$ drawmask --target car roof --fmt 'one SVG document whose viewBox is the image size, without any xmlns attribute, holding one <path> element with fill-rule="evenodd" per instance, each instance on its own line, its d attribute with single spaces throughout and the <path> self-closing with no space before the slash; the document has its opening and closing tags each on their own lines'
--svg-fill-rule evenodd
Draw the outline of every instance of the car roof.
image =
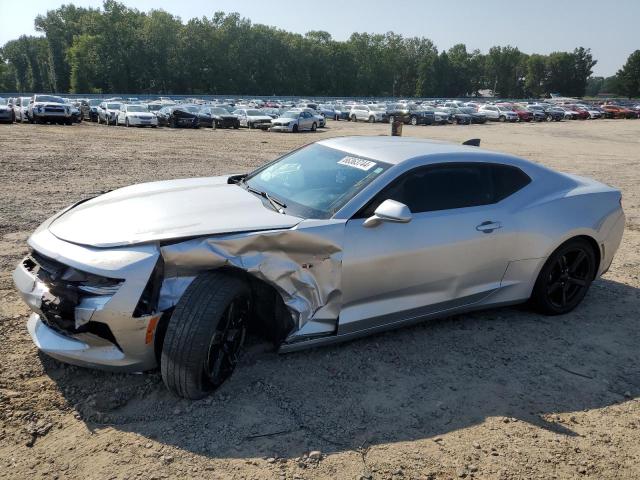
<svg viewBox="0 0 640 480">
<path fill-rule="evenodd" d="M 459 145 L 441 141 L 403 137 L 381 136 L 355 136 L 351 137 L 339 137 L 316 142 L 322 145 L 344 151 L 350 154 L 368 158 L 392 164 L 398 164 L 416 158 L 430 155 L 456 153 L 469 153 L 476 154 L 480 152 L 489 153 L 488 151 L 469 146 Z"/>
<path fill-rule="evenodd" d="M 492 151 L 477 147 L 434 140 L 405 137 L 379 136 L 357 136 L 352 137 L 339 137 L 316 142 L 325 146 L 343 151 L 348 154 L 372 159 L 394 165 L 398 165 L 416 159 L 420 159 L 420 164 L 425 165 L 453 161 L 474 161 L 496 163 L 518 167 L 531 176 L 537 178 L 547 175 L 559 175 L 555 171 L 528 160 L 505 153 Z M 464 152 L 464 157 L 456 155 Z"/>
</svg>

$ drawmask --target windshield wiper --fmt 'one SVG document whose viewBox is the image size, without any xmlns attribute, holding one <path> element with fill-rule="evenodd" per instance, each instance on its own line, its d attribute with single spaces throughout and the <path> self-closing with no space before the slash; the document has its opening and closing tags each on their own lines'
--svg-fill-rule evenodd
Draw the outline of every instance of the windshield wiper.
<svg viewBox="0 0 640 480">
<path fill-rule="evenodd" d="M 265 191 L 258 190 L 245 183 L 243 178 L 242 183 L 246 186 L 247 190 L 253 193 L 257 194 L 266 199 L 277 212 L 283 214 L 285 213 L 284 210 L 288 206 L 284 202 L 272 196 Z"/>
</svg>

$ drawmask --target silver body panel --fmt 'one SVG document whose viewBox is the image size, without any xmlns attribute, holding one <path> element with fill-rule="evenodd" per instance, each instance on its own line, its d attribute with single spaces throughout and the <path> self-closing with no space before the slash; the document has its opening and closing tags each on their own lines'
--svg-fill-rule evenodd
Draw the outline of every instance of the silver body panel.
<svg viewBox="0 0 640 480">
<path fill-rule="evenodd" d="M 14 274 L 15 285 L 36 316 L 29 321 L 29 330 L 39 348 L 57 358 L 77 364 L 124 370 L 144 370 L 155 366 L 154 347 L 145 336 L 152 316 L 136 318 L 132 314 L 159 258 L 165 264 L 157 314 L 175 305 L 192 280 L 201 272 L 222 267 L 235 267 L 273 286 L 280 293 L 296 325 L 279 349 L 283 352 L 344 340 L 438 316 L 528 300 L 539 272 L 549 255 L 563 242 L 575 236 L 589 236 L 598 246 L 601 258 L 598 275 L 609 267 L 623 235 L 624 219 L 618 190 L 585 178 L 561 174 L 522 159 L 475 148 L 405 138 L 375 137 L 326 139 L 321 144 L 350 154 L 393 164 L 327 220 L 304 219 L 277 213 L 257 196 L 227 182 L 227 177 L 179 180 L 126 187 L 69 208 L 43 223 L 29 239 L 30 246 L 41 254 L 72 267 L 98 275 L 125 279 L 116 294 L 99 304 L 80 304 L 75 314 L 108 324 L 117 340 L 119 355 L 103 339 L 82 335 L 59 335 L 37 319 L 43 286 L 19 264 Z M 530 184 L 496 204 L 414 214 L 408 223 L 381 222 L 370 229 L 354 214 L 394 179 L 417 167 L 448 162 L 499 163 L 518 167 L 532 179 Z M 478 229 L 488 221 L 496 228 L 489 230 Z"/>
</svg>

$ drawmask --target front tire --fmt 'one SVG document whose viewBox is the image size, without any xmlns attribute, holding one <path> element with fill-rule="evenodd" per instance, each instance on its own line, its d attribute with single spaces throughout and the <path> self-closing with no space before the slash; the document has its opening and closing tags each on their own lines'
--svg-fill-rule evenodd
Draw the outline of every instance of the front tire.
<svg viewBox="0 0 640 480">
<path fill-rule="evenodd" d="M 189 286 L 176 306 L 168 325 L 164 340 L 160 364 L 163 381 L 169 390 L 180 397 L 191 399 L 202 398 L 221 385 L 233 373 L 244 341 L 250 308 L 250 290 L 246 282 L 236 276 L 221 272 L 208 272 L 198 276 Z"/>
<path fill-rule="evenodd" d="M 410 121 L 411 125 L 416 126 L 418 124 L 417 117 L 415 116 L 411 116 L 411 117 Z"/>
<path fill-rule="evenodd" d="M 125 127 L 128 127 L 126 128 L 130 127 L 130 124 L 128 118 L 125 118 Z"/>
<path fill-rule="evenodd" d="M 317 124 L 314 122 L 311 127 L 311 131 L 314 132 L 317 130 Z"/>
<path fill-rule="evenodd" d="M 568 313 L 578 306 L 585 296 L 596 274 L 596 253 L 589 242 L 580 238 L 567 241 L 555 250 L 544 265 L 536 281 L 531 299 L 533 306 L 540 312 L 547 315 L 558 315 Z"/>
</svg>

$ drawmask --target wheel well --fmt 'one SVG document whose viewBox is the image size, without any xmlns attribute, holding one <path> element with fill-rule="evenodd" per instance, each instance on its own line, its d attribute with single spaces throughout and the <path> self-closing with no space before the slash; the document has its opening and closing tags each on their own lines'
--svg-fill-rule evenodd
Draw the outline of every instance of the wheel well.
<svg viewBox="0 0 640 480">
<path fill-rule="evenodd" d="M 249 284 L 252 295 L 252 310 L 250 322 L 248 326 L 249 331 L 271 342 L 277 346 L 285 339 L 295 326 L 294 321 L 281 295 L 276 288 L 264 281 L 255 277 L 241 269 L 233 267 L 223 267 L 218 270 L 226 274 L 240 278 Z M 154 342 L 154 347 L 156 358 L 159 362 L 167 327 L 171 319 L 174 307 L 172 307 L 163 313 L 156 330 Z"/>
</svg>

